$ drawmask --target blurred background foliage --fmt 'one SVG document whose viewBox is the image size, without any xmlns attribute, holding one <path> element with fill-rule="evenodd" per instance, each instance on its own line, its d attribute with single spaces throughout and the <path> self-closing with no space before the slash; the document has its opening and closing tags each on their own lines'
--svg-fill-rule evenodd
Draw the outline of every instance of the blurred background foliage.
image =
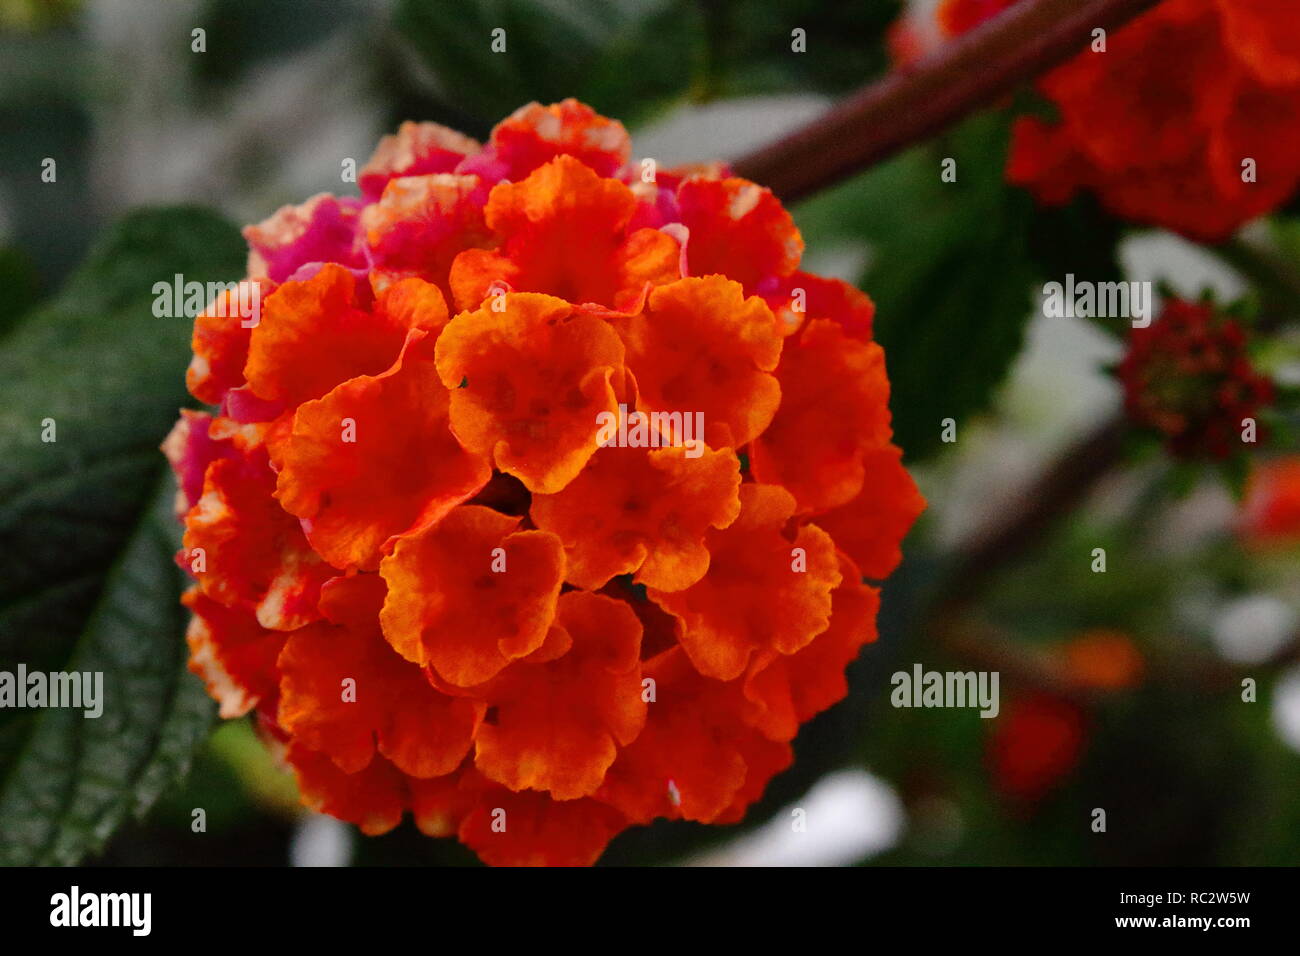
<svg viewBox="0 0 1300 956">
<path fill-rule="evenodd" d="M 817 115 L 835 98 L 888 69 L 886 30 L 900 12 L 895 0 L 256 0 L 0 0 L 0 607 L 0 666 L 103 666 L 118 687 L 156 704 L 102 725 L 93 741 L 48 715 L 0 714 L 0 860 L 123 864 L 472 863 L 456 843 L 423 839 L 410 823 L 373 840 L 306 814 L 245 721 L 226 723 L 204 740 L 214 713 L 184 668 L 162 462 L 155 450 L 182 403 L 189 325 L 153 319 L 147 304 L 157 277 L 238 278 L 243 258 L 236 227 L 321 190 L 338 191 L 341 159 L 365 160 L 379 136 L 407 118 L 442 121 L 480 138 L 521 103 L 574 96 L 630 126 L 637 152 L 667 163 L 736 157 Z M 1209 287 L 1225 302 L 1245 298 L 1275 319 L 1265 361 L 1284 383 L 1297 364 L 1294 287 L 1225 250 L 1200 250 L 1169 235 L 1124 229 L 1086 199 L 1046 212 L 1003 181 L 1009 110 L 993 110 L 795 207 L 807 245 L 806 267 L 855 281 L 878 302 L 877 334 L 888 354 L 896 435 L 932 504 L 885 589 L 879 640 L 851 667 L 850 697 L 803 728 L 795 762 L 736 829 L 662 823 L 620 836 L 605 863 L 764 862 L 928 864 L 1276 864 L 1300 862 L 1300 678 L 1295 663 L 1300 591 L 1293 541 L 1261 551 L 1237 534 L 1239 503 L 1216 475 L 1170 465 L 1150 443 L 1129 446 L 1124 465 L 989 579 L 969 641 L 942 638 L 933 613 L 952 575 L 954 550 L 980 526 L 1027 507 L 1021 489 L 1064 448 L 1118 411 L 1119 389 L 1108 371 L 1122 349 L 1122 322 L 1043 319 L 1036 303 L 1042 283 L 1070 271 L 1094 280 L 1155 279 L 1194 297 Z M 984 721 L 972 710 L 892 708 L 889 675 L 918 661 L 928 670 L 1002 669 L 1002 714 Z M 1284 276 L 1300 270 L 1300 217 L 1284 211 L 1264 231 Z M 1099 683 L 1069 670 L 1085 659 L 1115 671 L 1117 655 L 1137 664 Z M 37 422 L 58 418 L 57 457 L 41 451 Z M 790 837 L 790 806 L 810 807 L 810 834 Z M 957 158 L 957 184 L 940 183 L 939 162 Z M 42 158 L 57 157 L 57 184 L 40 182 Z M 961 440 L 945 445 L 938 422 L 955 418 Z M 1107 808 L 1107 834 L 1090 831 L 1092 808 Z M 1240 679 L 1257 679 L 1258 701 L 1242 703 Z M 506 28 L 507 53 L 491 53 L 491 30 Z M 207 835 L 190 832 L 194 807 L 207 812 Z M 793 29 L 807 30 L 807 53 L 791 52 Z M 1295 451 L 1282 428 L 1268 453 Z M 191 51 L 193 29 L 205 30 L 206 53 Z M 1107 571 L 1091 570 L 1097 547 L 1107 549 Z"/>
</svg>

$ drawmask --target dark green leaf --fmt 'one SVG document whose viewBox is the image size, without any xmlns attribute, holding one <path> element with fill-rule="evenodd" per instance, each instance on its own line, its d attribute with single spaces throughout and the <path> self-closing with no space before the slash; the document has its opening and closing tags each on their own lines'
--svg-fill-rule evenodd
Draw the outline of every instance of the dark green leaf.
<svg viewBox="0 0 1300 956">
<path fill-rule="evenodd" d="M 20 317 L 34 305 L 39 295 L 40 280 L 33 262 L 21 249 L 15 246 L 0 247 L 0 289 L 6 290 L 0 298 L 0 337 L 16 325 Z"/>
<path fill-rule="evenodd" d="M 840 238 L 863 239 L 870 243 L 871 261 L 860 284 L 877 303 L 876 336 L 885 349 L 892 387 L 891 404 L 897 441 L 913 461 L 940 448 L 942 421 L 948 417 L 960 422 L 987 406 L 1019 350 L 1034 304 L 1030 291 L 1037 274 L 1025 238 L 1033 207 L 1027 195 L 1003 184 L 1006 127 L 1001 117 L 982 117 L 969 122 L 944 141 L 913 150 L 803 206 L 795 216 L 808 237 L 810 249 Z M 956 159 L 956 182 L 942 182 L 941 173 L 944 158 Z"/>
<path fill-rule="evenodd" d="M 60 294 L 26 318 L 0 341 L 0 669 L 13 672 L 20 661 L 30 670 L 103 670 L 106 699 L 103 716 L 91 720 L 69 710 L 0 710 L 0 852 L 6 862 L 71 862 L 98 848 L 126 814 L 144 810 L 181 767 L 206 725 L 210 711 L 195 680 L 185 674 L 178 573 L 169 559 L 176 542 L 158 445 L 188 399 L 183 384 L 191 320 L 152 315 L 153 285 L 177 274 L 202 282 L 237 278 L 242 272 L 243 247 L 235 228 L 202 209 L 171 209 L 136 213 L 99 244 Z M 55 442 L 41 441 L 46 420 L 53 421 Z"/>
<path fill-rule="evenodd" d="M 166 480 L 105 580 L 93 612 L 82 629 L 71 657 L 59 670 L 103 674 L 102 715 L 86 718 L 82 710 L 49 708 L 25 714 L 10 743 L 16 744 L 0 787 L 0 863 L 7 865 L 70 865 L 99 849 L 128 816 L 141 816 L 184 769 L 212 722 L 213 707 L 200 682 L 187 673 L 183 634 L 185 615 L 178 601 L 181 574 L 171 559 L 179 540 L 171 506 L 175 488 Z"/>
<path fill-rule="evenodd" d="M 687 91 L 703 57 L 701 15 L 695 4 L 678 0 L 575 0 L 563 3 L 544 3 L 539 0 L 400 0 L 395 17 L 397 28 L 426 66 L 437 98 L 491 124 L 529 101 L 552 102 L 574 95 L 603 113 L 631 123 Z M 504 30 L 505 52 L 492 51 L 495 30 Z"/>
</svg>

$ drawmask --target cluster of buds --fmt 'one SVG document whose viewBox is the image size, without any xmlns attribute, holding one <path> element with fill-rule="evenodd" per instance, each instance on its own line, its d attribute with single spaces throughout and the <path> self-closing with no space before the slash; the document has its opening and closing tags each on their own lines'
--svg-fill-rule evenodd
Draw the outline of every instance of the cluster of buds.
<svg viewBox="0 0 1300 956">
<path fill-rule="evenodd" d="M 1132 329 L 1129 351 L 1117 369 L 1125 391 L 1125 408 L 1131 420 L 1162 435 L 1171 454 L 1181 458 L 1223 460 L 1264 437 L 1258 418 L 1260 411 L 1274 401 L 1274 383 L 1253 367 L 1247 348 L 1247 334 L 1237 320 L 1217 312 L 1211 304 L 1167 300 L 1159 319 L 1149 327 Z"/>
</svg>

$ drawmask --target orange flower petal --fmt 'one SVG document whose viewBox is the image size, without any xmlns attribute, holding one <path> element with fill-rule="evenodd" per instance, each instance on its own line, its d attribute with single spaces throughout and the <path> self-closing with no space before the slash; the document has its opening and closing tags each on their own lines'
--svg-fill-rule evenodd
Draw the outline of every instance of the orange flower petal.
<svg viewBox="0 0 1300 956">
<path fill-rule="evenodd" d="M 284 282 L 305 264 L 333 262 L 346 267 L 359 268 L 365 265 L 357 237 L 360 202 L 320 193 L 301 204 L 284 206 L 268 219 L 256 225 L 245 227 L 242 233 L 249 246 L 247 269 L 250 279 L 268 279 L 274 283 Z"/>
<path fill-rule="evenodd" d="M 793 761 L 793 751 L 788 743 L 771 740 L 756 732 L 739 738 L 737 745 L 740 753 L 746 764 L 746 773 L 744 781 L 734 795 L 730 804 L 716 816 L 713 822 L 719 824 L 734 824 L 742 820 L 748 807 L 761 798 L 768 784 L 774 776 L 790 766 Z"/>
<path fill-rule="evenodd" d="M 1206 162 L 1209 174 L 1217 193 L 1237 206 L 1239 215 L 1266 213 L 1286 201 L 1295 191 L 1300 175 L 1300 162 L 1295 161 L 1300 150 L 1300 90 L 1293 88 L 1276 89 L 1244 84 L 1233 102 L 1230 116 L 1211 134 Z M 1245 157 L 1255 159 L 1258 180 L 1246 184 L 1242 177 L 1242 162 Z"/>
<path fill-rule="evenodd" d="M 681 183 L 677 195 L 681 221 L 690 230 L 686 256 L 691 276 L 723 275 L 741 283 L 747 293 L 755 292 L 761 280 L 788 275 L 797 268 L 803 251 L 803 241 L 791 217 L 771 191 L 747 180 L 733 177 L 721 180 L 694 178 Z"/>
<path fill-rule="evenodd" d="M 385 637 L 404 658 L 431 667 L 443 680 L 464 687 L 480 684 L 493 677 L 511 661 L 524 657 L 543 645 L 554 617 L 564 570 L 562 543 L 553 535 L 539 531 L 516 531 L 521 521 L 480 506 L 468 505 L 454 509 L 438 524 L 397 540 L 391 554 L 382 560 L 380 570 L 390 589 L 381 616 Z"/>
<path fill-rule="evenodd" d="M 261 628 L 251 611 L 240 607 L 226 607 L 201 594 L 197 588 L 190 588 L 182 597 L 182 602 L 193 611 L 186 635 L 190 652 L 189 669 L 204 681 L 210 696 L 219 703 L 221 718 L 242 717 L 265 698 L 274 696 L 278 677 L 274 663 L 285 641 L 285 634 Z"/>
<path fill-rule="evenodd" d="M 207 404 L 219 405 L 228 390 L 244 385 L 244 371 L 252 328 L 253 317 L 244 318 L 243 308 L 254 301 L 259 303 L 272 293 L 275 285 L 269 281 L 246 280 L 237 289 L 222 292 L 195 320 L 191 343 L 194 354 L 186 373 L 187 388 L 194 397 Z M 246 287 L 256 283 L 256 293 Z"/>
<path fill-rule="evenodd" d="M 840 325 L 848 335 L 865 342 L 872 339 L 875 305 L 868 295 L 854 286 L 841 280 L 826 278 L 802 271 L 798 271 L 776 282 L 770 291 L 765 288 L 761 293 L 776 317 L 783 335 L 790 336 L 800 330 L 806 321 L 818 318 L 831 319 Z"/>
<path fill-rule="evenodd" d="M 394 178 L 453 172 L 461 159 L 478 153 L 481 148 L 477 141 L 445 126 L 430 122 L 404 121 L 396 133 L 382 137 L 372 156 L 358 172 L 358 185 L 363 195 L 372 202 L 380 198 L 389 181 Z"/>
<path fill-rule="evenodd" d="M 495 291 L 506 292 L 516 289 L 530 290 L 526 280 L 521 278 L 522 266 L 512 258 L 498 251 L 473 247 L 458 254 L 450 267 L 448 282 L 457 311 L 475 310 Z"/>
<path fill-rule="evenodd" d="M 376 750 L 405 773 L 418 778 L 439 776 L 454 771 L 466 755 L 485 708 L 480 702 L 441 694 L 429 684 L 420 668 L 399 656 L 383 638 L 378 617 L 385 595 L 385 583 L 378 575 L 366 574 L 332 580 L 322 592 L 321 607 L 330 619 L 290 634 L 278 661 L 281 674 L 278 724 L 309 748 L 325 752 L 345 772 L 354 773 L 369 765 Z"/>
<path fill-rule="evenodd" d="M 269 438 L 272 459 L 278 470 L 277 496 L 286 511 L 303 519 L 311 545 L 335 567 L 374 569 L 390 537 L 427 527 L 484 486 L 490 476 L 490 467 L 482 457 L 463 450 L 448 428 L 449 395 L 436 376 L 431 337 L 414 329 L 394 366 L 378 376 L 363 375 L 342 384 L 321 399 L 303 404 L 293 416 L 291 432 Z"/>
<path fill-rule="evenodd" d="M 1225 40 L 1250 67 L 1261 82 L 1271 86 L 1294 86 L 1300 83 L 1300 30 L 1296 30 L 1290 19 L 1295 13 L 1294 6 L 1284 0 L 1220 0 L 1218 5 Z"/>
<path fill-rule="evenodd" d="M 478 797 L 473 788 L 465 786 L 463 780 L 474 773 L 471 765 L 466 764 L 456 773 L 425 779 L 410 779 L 408 783 L 411 794 L 411 807 L 416 824 L 422 833 L 435 837 L 453 837 L 476 804 Z"/>
<path fill-rule="evenodd" d="M 629 160 L 631 147 L 626 129 L 617 121 L 601 116 L 584 104 L 571 98 L 545 106 L 535 102 L 521 107 L 495 127 L 484 155 L 484 172 L 490 167 L 494 181 L 501 179 L 520 181 L 538 167 L 561 155 L 572 156 L 603 176 L 611 176 Z"/>
<path fill-rule="evenodd" d="M 816 516 L 816 524 L 832 536 L 837 546 L 854 561 L 866 577 L 881 581 L 890 574 L 902 559 L 900 544 L 915 520 L 925 508 L 926 502 L 901 462 L 901 451 L 893 445 L 867 451 L 863 459 L 864 479 L 861 493 L 849 503 Z"/>
<path fill-rule="evenodd" d="M 372 273 L 372 288 L 375 294 L 374 311 L 384 319 L 402 329 L 421 329 L 429 332 L 435 337 L 445 326 L 450 318 L 445 298 L 437 286 L 418 277 L 399 277 L 392 281 L 381 281 L 380 273 Z"/>
<path fill-rule="evenodd" d="M 615 321 L 627 347 L 627 364 L 638 386 L 637 408 L 644 413 L 679 413 L 683 416 L 702 414 L 707 444 L 714 448 L 738 447 L 752 440 L 770 424 L 780 402 L 780 387 L 772 373 L 780 359 L 782 339 L 770 310 L 759 297 L 746 298 L 738 284 L 715 275 L 702 279 L 683 279 L 651 290 L 645 312 Z M 674 443 L 680 443 L 680 436 L 666 435 Z"/>
<path fill-rule="evenodd" d="M 380 758 L 373 760 L 362 770 L 350 774 L 343 771 L 324 753 L 311 750 L 295 740 L 288 746 L 285 757 L 294 773 L 303 803 L 314 811 L 327 814 L 356 824 L 367 835 L 380 835 L 398 826 L 409 801 L 407 778 L 391 764 Z"/>
<path fill-rule="evenodd" d="M 635 572 L 637 582 L 666 591 L 680 590 L 697 582 L 709 568 L 709 554 L 704 544 L 705 529 L 727 527 L 739 513 L 740 466 L 734 451 L 702 448 L 699 457 L 689 457 L 683 447 L 651 449 L 607 447 L 598 452 L 576 479 L 555 495 L 534 495 L 530 514 L 539 528 L 557 534 L 565 544 L 568 580 L 580 587 L 595 591 L 617 575 Z"/>
<path fill-rule="evenodd" d="M 790 748 L 783 744 L 773 745 L 740 719 L 744 703 L 739 682 L 725 683 L 699 675 L 680 648 L 673 648 L 644 663 L 645 675 L 654 681 L 654 701 L 650 703 L 646 725 L 637 739 L 620 752 L 596 798 L 614 805 L 634 823 L 647 823 L 657 817 L 681 818 L 709 823 L 728 811 L 743 796 L 750 771 L 748 756 L 755 763 L 754 779 L 748 789 L 760 791 L 775 770 L 772 753 L 782 754 L 788 764 Z"/>
<path fill-rule="evenodd" d="M 459 256 L 451 269 L 450 282 L 458 309 L 475 309 L 485 300 L 493 283 L 507 283 L 512 289 L 549 294 L 574 303 L 592 302 L 615 308 L 636 301 L 646 283 L 659 284 L 679 278 L 679 249 L 674 238 L 650 228 L 627 234 L 626 228 L 637 204 L 630 189 L 619 181 L 602 178 L 573 157 L 563 155 L 537 169 L 521 183 L 504 182 L 493 188 L 486 210 L 487 224 L 504 240 L 500 251 L 471 250 Z"/>
<path fill-rule="evenodd" d="M 473 452 L 492 456 L 498 469 L 518 477 L 532 492 L 555 493 L 575 477 L 597 448 L 598 413 L 615 411 L 617 404 L 611 380 L 623 365 L 623 347 L 617 335 L 605 320 L 574 312 L 573 307 L 558 298 L 532 293 L 507 293 L 502 311 L 495 311 L 497 300 L 455 317 L 437 341 L 437 366 L 443 382 L 451 392 L 450 423 L 458 439 Z"/>
<path fill-rule="evenodd" d="M 645 723 L 646 704 L 642 698 L 640 659 L 641 624 L 626 603 L 608 597 L 577 591 L 560 596 L 556 620 L 573 641 L 569 650 L 560 657 L 541 663 L 520 662 L 511 666 L 480 691 L 496 712 L 496 719 L 484 723 L 477 734 L 475 764 L 485 776 L 514 790 L 546 790 L 557 800 L 570 800 L 590 795 L 598 789 L 619 747 L 633 741 Z"/>
<path fill-rule="evenodd" d="M 526 791 L 515 793 L 500 786 L 484 786 L 478 795 L 476 805 L 460 825 L 459 836 L 461 842 L 473 849 L 486 864 L 497 866 L 588 866 L 594 863 L 614 835 L 626 827 L 627 820 L 614 808 L 591 799 L 556 801 L 541 793 Z"/>
<path fill-rule="evenodd" d="M 389 180 L 379 201 L 366 207 L 362 215 L 361 226 L 375 266 L 382 269 L 415 274 L 434 282 L 444 291 L 449 291 L 448 274 L 453 260 L 465 249 L 486 245 L 489 234 L 483 218 L 483 208 L 487 198 L 487 189 L 477 177 L 448 174 L 418 175 Z"/>
<path fill-rule="evenodd" d="M 834 543 L 825 532 L 813 525 L 802 526 L 792 541 L 782 534 L 795 509 L 795 501 L 786 490 L 774 485 L 745 484 L 740 488 L 741 514 L 727 529 L 710 531 L 705 538 L 711 557 L 708 575 L 692 587 L 675 593 L 649 589 L 649 596 L 679 620 L 679 641 L 695 666 L 704 675 L 728 681 L 741 675 L 755 651 L 770 650 L 791 655 L 828 628 L 832 591 L 841 581 Z"/>
<path fill-rule="evenodd" d="M 801 724 L 842 699 L 848 691 L 844 668 L 857 656 L 862 645 L 876 640 L 876 615 L 879 604 L 879 592 L 861 583 L 861 574 L 849 561 L 841 559 L 842 582 L 832 593 L 832 616 L 828 629 L 799 651 L 789 655 L 766 651 L 756 656 L 744 678 L 744 695 L 751 705 L 745 719 L 774 741 L 788 741 L 794 738 Z"/>
<path fill-rule="evenodd" d="M 800 512 L 824 510 L 850 502 L 862 488 L 864 477 L 863 457 L 869 449 L 886 444 L 890 438 L 889 385 L 885 370 L 884 354 L 878 345 L 850 338 L 837 323 L 828 319 L 813 319 L 797 339 L 787 341 L 776 373 L 781 392 L 781 404 L 772 422 L 751 448 L 751 469 L 758 480 L 782 485 L 795 496 Z"/>
<path fill-rule="evenodd" d="M 284 402 L 289 408 L 322 396 L 341 383 L 360 375 L 375 375 L 391 366 L 401 349 L 412 320 L 427 328 L 436 328 L 446 321 L 446 309 L 435 289 L 422 300 L 431 311 L 411 310 L 394 314 L 373 306 L 370 286 L 358 283 L 351 272 L 338 265 L 327 265 L 309 280 L 285 282 L 264 304 L 261 323 L 253 330 L 245 372 L 252 392 L 262 400 Z"/>
<path fill-rule="evenodd" d="M 317 602 L 321 585 L 336 573 L 311 549 L 296 518 L 284 512 L 274 498 L 275 480 L 263 450 L 259 448 L 256 456 L 242 461 L 230 458 L 217 459 L 208 466 L 202 496 L 185 519 L 185 532 L 177 563 L 194 574 L 204 595 L 228 606 L 240 604 L 254 609 L 259 623 L 269 629 L 290 631 L 319 618 Z"/>
<path fill-rule="evenodd" d="M 536 169 L 520 182 L 503 182 L 492 189 L 486 210 L 487 223 L 496 233 L 513 238 L 521 232 L 542 227 L 580 244 L 579 248 L 584 250 L 594 237 L 583 233 L 584 226 L 597 233 L 606 243 L 622 232 L 635 208 L 635 199 L 627 186 L 617 180 L 604 178 L 572 156 L 561 155 Z M 565 257 L 568 250 L 558 250 L 557 258 Z"/>
<path fill-rule="evenodd" d="M 616 290 L 612 304 L 615 310 L 626 313 L 634 313 L 640 311 L 650 288 L 678 280 L 683 277 L 681 262 L 681 248 L 675 238 L 665 232 L 650 227 L 633 230 L 610 258 L 610 268 Z"/>
</svg>

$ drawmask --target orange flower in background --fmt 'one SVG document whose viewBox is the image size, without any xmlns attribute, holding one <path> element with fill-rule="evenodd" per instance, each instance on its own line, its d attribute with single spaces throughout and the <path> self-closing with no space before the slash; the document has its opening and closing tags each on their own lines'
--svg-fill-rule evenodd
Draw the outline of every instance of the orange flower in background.
<svg viewBox="0 0 1300 956">
<path fill-rule="evenodd" d="M 1009 180 L 1030 189 L 1046 205 L 1065 203 L 1079 190 L 1091 191 L 1118 217 L 1171 229 L 1199 241 L 1221 241 L 1247 221 L 1275 209 L 1291 196 L 1300 182 L 1300 21 L 1290 0 L 1166 0 L 1107 37 L 1105 51 L 1089 49 L 1043 76 L 1037 87 L 1056 109 L 1055 120 L 1025 116 L 1016 121 L 1007 172 Z M 1013 4 L 1015 0 L 944 0 L 936 13 L 942 36 L 957 36 Z M 914 26 L 906 34 L 914 40 L 897 48 L 905 62 L 922 53 Z"/>
<path fill-rule="evenodd" d="M 1238 532 L 1247 544 L 1258 547 L 1292 544 L 1300 538 L 1300 458 L 1289 456 L 1273 460 L 1255 463 L 1247 483 L 1245 496 L 1238 519 Z"/>
<path fill-rule="evenodd" d="M 892 442 L 883 354 L 871 340 L 873 304 L 859 289 L 799 270 L 803 240 L 774 195 L 714 164 L 665 171 L 643 183 L 624 127 L 574 101 L 519 109 L 482 145 L 435 124 L 404 123 L 361 170 L 359 198 L 316 197 L 245 230 L 261 305 L 253 322 L 224 300 L 196 319 L 188 386 L 212 411 L 185 413 L 163 447 L 179 479 L 178 508 L 187 528 L 177 562 L 192 574 L 190 660 L 227 718 L 252 713 L 269 745 L 294 772 L 305 804 L 379 834 L 409 815 L 427 835 L 457 837 L 489 864 L 588 865 L 620 830 L 661 817 L 735 823 L 790 760 L 799 726 L 846 694 L 845 668 L 874 636 L 878 581 L 900 560 L 899 544 L 924 505 Z"/>
<path fill-rule="evenodd" d="M 1093 702 L 1100 695 L 1118 693 L 1139 686 L 1146 672 L 1145 660 L 1129 635 L 1111 629 L 1093 629 L 1079 634 L 1049 650 L 1045 660 L 1062 685 L 1060 690 L 1036 689 L 1013 691 L 986 741 L 986 758 L 994 789 L 1018 810 L 1028 810 L 1058 787 L 1081 763 L 1093 725 Z"/>
<path fill-rule="evenodd" d="M 1083 632 L 1067 642 L 1062 651 L 1063 666 L 1070 682 L 1079 687 L 1103 691 L 1113 691 L 1133 688 L 1141 682 L 1146 670 L 1145 661 L 1131 638 L 1123 632 L 1109 629 L 1094 629 Z"/>
</svg>

